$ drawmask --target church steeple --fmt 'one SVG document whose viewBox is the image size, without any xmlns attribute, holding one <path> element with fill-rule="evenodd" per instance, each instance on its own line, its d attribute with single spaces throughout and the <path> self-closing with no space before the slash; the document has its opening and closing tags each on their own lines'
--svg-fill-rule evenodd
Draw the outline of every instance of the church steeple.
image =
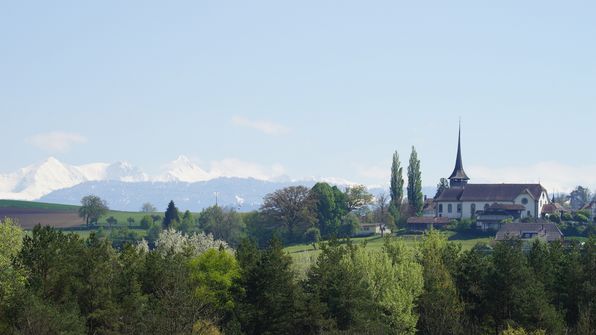
<svg viewBox="0 0 596 335">
<path fill-rule="evenodd" d="M 449 178 L 450 182 L 450 187 L 464 187 L 467 183 L 470 178 L 466 174 L 463 168 L 461 153 L 461 121 L 460 121 L 458 137 L 458 146 L 455 167 L 453 172 Z"/>
</svg>

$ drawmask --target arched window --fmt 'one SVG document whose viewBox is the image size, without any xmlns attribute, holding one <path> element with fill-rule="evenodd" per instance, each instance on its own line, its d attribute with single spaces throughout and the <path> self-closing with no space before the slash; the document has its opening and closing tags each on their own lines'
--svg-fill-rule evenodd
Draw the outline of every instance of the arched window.
<svg viewBox="0 0 596 335">
<path fill-rule="evenodd" d="M 448 213 L 452 213 L 452 204 L 448 204 Z"/>
<path fill-rule="evenodd" d="M 526 198 L 522 198 L 522 200 L 521 201 L 523 205 L 527 205 L 528 203 L 528 199 Z"/>
<path fill-rule="evenodd" d="M 460 213 L 462 212 L 462 204 L 457 204 L 457 212 Z"/>
<path fill-rule="evenodd" d="M 475 203 L 472 203 L 471 206 L 471 214 L 474 215 L 475 215 L 476 210 L 476 206 Z"/>
<path fill-rule="evenodd" d="M 438 210 L 440 214 L 441 213 L 443 212 L 443 204 L 439 204 Z"/>
<path fill-rule="evenodd" d="M 485 211 L 488 210 L 489 206 L 488 202 L 487 204 L 484 205 L 484 209 Z"/>
</svg>

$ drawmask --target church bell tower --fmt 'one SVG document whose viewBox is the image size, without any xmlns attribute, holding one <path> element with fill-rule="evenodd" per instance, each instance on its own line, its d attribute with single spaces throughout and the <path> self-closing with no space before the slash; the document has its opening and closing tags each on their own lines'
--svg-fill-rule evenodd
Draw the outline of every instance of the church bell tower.
<svg viewBox="0 0 596 335">
<path fill-rule="evenodd" d="M 466 186 L 470 178 L 465 173 L 463 166 L 461 154 L 461 121 L 459 126 L 458 141 L 458 146 L 455 167 L 450 177 L 448 178 L 450 182 L 450 187 L 455 188 L 453 187 L 458 187 L 462 188 Z"/>
</svg>

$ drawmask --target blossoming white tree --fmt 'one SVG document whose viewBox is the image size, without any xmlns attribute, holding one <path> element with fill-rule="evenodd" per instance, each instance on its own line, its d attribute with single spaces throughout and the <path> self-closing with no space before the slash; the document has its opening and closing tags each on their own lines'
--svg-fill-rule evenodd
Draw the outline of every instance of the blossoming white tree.
<svg viewBox="0 0 596 335">
<path fill-rule="evenodd" d="M 171 228 L 161 232 L 156 242 L 156 250 L 161 253 L 167 254 L 186 253 L 192 256 L 196 256 L 201 254 L 210 249 L 218 249 L 222 248 L 229 251 L 233 251 L 226 242 L 221 240 L 217 240 L 210 234 L 198 233 L 194 233 L 190 235 L 186 235 Z"/>
</svg>

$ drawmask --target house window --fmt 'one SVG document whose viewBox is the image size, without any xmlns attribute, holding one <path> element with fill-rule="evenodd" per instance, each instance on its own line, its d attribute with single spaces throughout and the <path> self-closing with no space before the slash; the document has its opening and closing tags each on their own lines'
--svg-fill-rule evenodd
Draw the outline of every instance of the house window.
<svg viewBox="0 0 596 335">
<path fill-rule="evenodd" d="M 526 198 L 522 198 L 522 200 L 521 201 L 523 205 L 527 205 L 528 203 L 528 199 Z"/>
<path fill-rule="evenodd" d="M 438 210 L 440 214 L 441 213 L 443 212 L 443 204 L 439 204 Z"/>
<path fill-rule="evenodd" d="M 527 213 L 527 217 L 531 217 L 532 215 L 531 216 L 531 211 L 528 210 Z"/>
<path fill-rule="evenodd" d="M 457 204 L 457 212 L 460 213 L 462 212 L 462 204 Z"/>
<path fill-rule="evenodd" d="M 484 209 L 485 211 L 488 210 L 489 206 L 488 202 L 487 204 L 484 205 Z"/>
<path fill-rule="evenodd" d="M 476 206 L 473 202 L 473 204 L 471 204 L 471 214 L 474 215 L 475 215 L 476 210 Z"/>
<path fill-rule="evenodd" d="M 448 213 L 452 213 L 452 204 L 448 204 Z"/>
</svg>

